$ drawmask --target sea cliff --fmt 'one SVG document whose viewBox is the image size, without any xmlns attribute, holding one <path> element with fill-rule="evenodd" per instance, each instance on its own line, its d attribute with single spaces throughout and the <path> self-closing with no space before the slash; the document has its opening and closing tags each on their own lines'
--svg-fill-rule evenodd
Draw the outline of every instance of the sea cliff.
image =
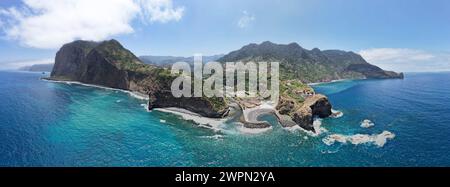
<svg viewBox="0 0 450 187">
<path fill-rule="evenodd" d="M 228 107 L 223 98 L 177 98 L 173 97 L 170 91 L 170 86 L 172 81 L 175 77 L 170 74 L 169 70 L 145 64 L 140 61 L 135 55 L 125 48 L 116 39 L 102 42 L 76 41 L 65 45 L 56 53 L 55 64 L 49 79 L 60 81 L 72 81 L 132 91 L 148 95 L 149 101 L 148 109 L 167 107 L 174 107 L 183 108 L 199 114 L 206 117 L 216 118 L 220 118 L 227 114 Z"/>
</svg>

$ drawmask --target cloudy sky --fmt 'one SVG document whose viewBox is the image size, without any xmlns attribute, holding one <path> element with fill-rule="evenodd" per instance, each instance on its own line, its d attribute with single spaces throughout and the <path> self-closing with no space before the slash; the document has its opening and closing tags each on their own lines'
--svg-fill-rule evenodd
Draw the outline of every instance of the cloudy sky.
<svg viewBox="0 0 450 187">
<path fill-rule="evenodd" d="M 249 43 L 258 43 L 269 40 L 278 43 L 287 43 L 296 42 L 308 49 L 316 47 L 323 49 L 340 49 L 358 52 L 370 62 L 386 69 L 408 72 L 413 71 L 450 71 L 450 1 L 444 0 L 287 0 L 280 1 L 276 0 L 21 0 L 0 0 L 0 69 L 6 69 L 26 64 L 52 62 L 57 49 L 63 44 L 78 39 L 99 41 L 113 38 L 117 39 L 138 55 L 171 55 L 190 56 L 196 53 L 208 55 L 227 53 Z"/>
</svg>

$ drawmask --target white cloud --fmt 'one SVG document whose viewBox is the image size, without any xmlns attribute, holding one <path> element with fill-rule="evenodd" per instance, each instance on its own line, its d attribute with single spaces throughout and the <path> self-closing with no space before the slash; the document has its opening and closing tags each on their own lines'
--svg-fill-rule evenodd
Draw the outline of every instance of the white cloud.
<svg viewBox="0 0 450 187">
<path fill-rule="evenodd" d="M 371 49 L 363 50 L 359 52 L 366 60 L 371 61 L 381 61 L 400 62 L 415 61 L 419 61 L 428 60 L 433 58 L 435 57 L 431 54 L 427 52 L 420 50 L 401 48 L 377 48 L 375 49 Z"/>
<path fill-rule="evenodd" d="M 134 30 L 131 23 L 134 19 L 139 17 L 146 22 L 159 22 L 164 23 L 170 21 L 177 21 L 181 19 L 184 11 L 184 7 L 174 7 L 171 0 L 23 0 L 23 4 L 18 7 L 13 7 L 6 9 L 0 9 L 0 16 L 7 17 L 3 21 L 4 25 L 2 29 L 8 39 L 16 40 L 25 45 L 30 47 L 41 48 L 58 48 L 63 44 L 77 39 L 90 40 L 103 40 L 115 35 L 132 33 Z"/>
<path fill-rule="evenodd" d="M 141 15 L 145 20 L 149 20 L 151 22 L 160 22 L 165 23 L 174 20 L 174 21 L 178 21 L 182 18 L 184 11 L 184 7 L 178 7 L 174 8 L 173 5 L 172 0 L 138 0 L 139 5 L 142 7 L 141 11 Z"/>
<path fill-rule="evenodd" d="M 450 70 L 450 53 L 446 52 L 434 52 L 422 50 L 415 49 L 401 48 L 376 48 L 372 49 L 368 49 L 359 51 L 359 54 L 370 63 L 380 66 L 381 68 L 398 71 L 408 72 L 431 71 L 446 71 Z"/>
<path fill-rule="evenodd" d="M 241 17 L 238 21 L 237 25 L 241 28 L 245 28 L 249 26 L 251 22 L 253 22 L 255 20 L 255 16 L 251 14 L 250 15 L 247 11 L 243 11 L 243 15 Z"/>
<path fill-rule="evenodd" d="M 49 64 L 54 63 L 54 60 L 52 59 L 40 59 L 36 60 L 28 60 L 20 61 L 4 62 L 0 63 L 0 70 L 16 70 L 22 67 L 29 66 L 37 64 Z"/>
</svg>

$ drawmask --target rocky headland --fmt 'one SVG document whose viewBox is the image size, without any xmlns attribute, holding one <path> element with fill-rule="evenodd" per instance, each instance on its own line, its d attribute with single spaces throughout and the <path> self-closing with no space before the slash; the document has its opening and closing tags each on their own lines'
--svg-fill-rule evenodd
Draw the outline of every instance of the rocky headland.
<svg viewBox="0 0 450 187">
<path fill-rule="evenodd" d="M 221 118 L 227 114 L 228 108 L 223 98 L 177 98 L 173 97 L 170 91 L 171 82 L 176 77 L 171 75 L 169 70 L 142 63 L 135 55 L 125 48 L 116 40 L 103 41 L 105 42 L 77 41 L 65 45 L 57 52 L 54 67 L 51 73 L 50 80 L 65 81 L 75 81 L 87 84 L 91 84 L 130 91 L 148 95 L 149 101 L 148 107 L 150 110 L 155 108 L 174 107 L 183 108 L 206 117 L 215 118 Z"/>
</svg>

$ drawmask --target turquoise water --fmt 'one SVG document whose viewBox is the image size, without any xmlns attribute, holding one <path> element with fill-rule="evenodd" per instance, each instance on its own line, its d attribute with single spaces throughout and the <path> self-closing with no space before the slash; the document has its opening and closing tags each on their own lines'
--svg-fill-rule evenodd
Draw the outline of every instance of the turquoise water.
<svg viewBox="0 0 450 187">
<path fill-rule="evenodd" d="M 321 126 L 329 131 L 316 137 L 309 136 L 302 131 L 281 129 L 272 116 L 263 116 L 274 125 L 272 130 L 258 134 L 245 134 L 234 130 L 237 124 L 228 124 L 227 130 L 220 132 L 198 126 L 190 122 L 185 121 L 174 115 L 155 111 L 149 112 L 142 106 L 145 102 L 118 91 L 48 82 L 39 79 L 43 74 L 15 72 L 0 72 L 0 166 L 450 166 L 450 114 L 450 73 L 416 74 L 407 74 L 404 80 L 347 81 L 314 86 L 317 91 L 328 95 L 335 108 L 343 112 L 345 116 L 335 119 L 324 119 Z M 378 134 L 385 130 L 393 133 L 397 136 L 381 147 L 370 144 L 355 145 L 337 143 L 328 147 L 322 140 L 326 135 L 337 133 L 345 135 L 361 134 Z M 360 128 L 363 119 L 369 119 L 375 123 L 374 128 Z"/>
</svg>

